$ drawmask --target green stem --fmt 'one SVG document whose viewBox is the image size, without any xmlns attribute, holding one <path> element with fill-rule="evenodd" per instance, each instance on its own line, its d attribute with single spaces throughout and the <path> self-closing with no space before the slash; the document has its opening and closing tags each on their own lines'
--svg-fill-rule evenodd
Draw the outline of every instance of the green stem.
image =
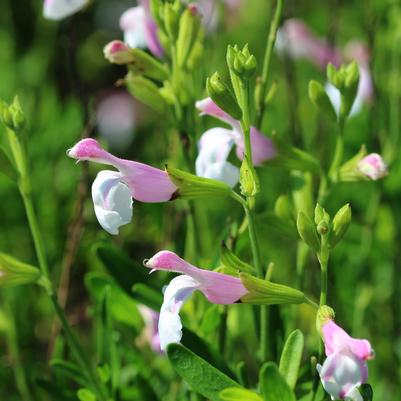
<svg viewBox="0 0 401 401">
<path fill-rule="evenodd" d="M 340 121 L 339 126 L 339 131 L 336 140 L 336 144 L 334 156 L 331 165 L 329 169 L 329 176 L 331 180 L 335 183 L 338 182 L 339 178 L 339 168 L 341 164 L 343 159 L 344 147 L 343 130 L 344 132 L 344 123 Z"/>
<path fill-rule="evenodd" d="M 99 401 L 106 401 L 106 399 L 87 358 L 75 335 L 73 333 L 54 292 L 53 286 L 50 281 L 49 272 L 43 240 L 32 201 L 31 190 L 31 184 L 26 161 L 25 153 L 16 134 L 9 130 L 8 137 L 11 150 L 20 175 L 20 179 L 18 185 L 23 200 L 30 229 L 41 272 L 43 276 L 42 283 L 45 283 L 44 287 L 51 300 L 56 313 L 61 321 L 67 340 L 73 354 L 81 368 L 86 374 L 98 396 Z"/>
<path fill-rule="evenodd" d="M 265 101 L 267 90 L 267 85 L 268 81 L 272 55 L 278 27 L 281 17 L 283 9 L 283 0 L 277 0 L 276 10 L 271 24 L 269 34 L 267 40 L 263 66 L 262 74 L 260 82 L 260 90 L 258 96 L 257 103 L 258 113 L 256 127 L 260 130 L 262 123 L 265 110 Z"/>
<path fill-rule="evenodd" d="M 327 301 L 327 293 L 328 279 L 327 272 L 329 255 L 328 240 L 328 236 L 329 235 L 325 234 L 321 236 L 321 251 L 319 256 L 319 260 L 321 269 L 321 283 L 320 302 L 320 306 L 326 305 Z"/>
</svg>

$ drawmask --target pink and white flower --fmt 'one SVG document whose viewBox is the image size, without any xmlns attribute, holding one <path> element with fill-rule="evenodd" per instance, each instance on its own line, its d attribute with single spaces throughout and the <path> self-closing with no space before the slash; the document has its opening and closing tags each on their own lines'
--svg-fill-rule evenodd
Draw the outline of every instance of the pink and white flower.
<svg viewBox="0 0 401 401">
<path fill-rule="evenodd" d="M 168 344 L 180 342 L 182 335 L 182 324 L 179 316 L 179 312 L 184 303 L 194 291 L 198 290 L 202 292 L 210 302 L 218 304 L 231 304 L 236 302 L 248 292 L 239 278 L 216 272 L 201 269 L 190 264 L 171 251 L 160 251 L 150 259 L 144 261 L 144 265 L 153 271 L 158 270 L 163 270 L 182 274 L 174 278 L 164 290 L 164 300 L 161 308 L 159 321 L 158 325 L 161 349 L 165 350 Z"/>
<path fill-rule="evenodd" d="M 313 63 L 320 68 L 324 68 L 330 62 L 338 66 L 341 62 L 341 56 L 339 51 L 328 43 L 327 41 L 316 36 L 302 20 L 296 19 L 288 19 L 278 31 L 276 41 L 275 47 L 278 53 L 282 55 L 286 54 L 290 58 L 295 60 L 300 59 L 306 59 Z"/>
<path fill-rule="evenodd" d="M 92 197 L 94 202 L 96 215 L 103 228 L 111 234 L 118 234 L 118 229 L 121 225 L 126 224 L 131 220 L 132 212 L 132 201 L 129 196 L 138 201 L 151 203 L 164 202 L 171 200 L 177 188 L 172 182 L 165 171 L 137 162 L 118 158 L 104 150 L 96 140 L 90 138 L 79 141 L 73 148 L 68 150 L 67 155 L 78 160 L 87 160 L 102 164 L 113 165 L 119 172 L 106 170 L 99 173 L 92 187 Z"/>
<path fill-rule="evenodd" d="M 120 18 L 120 27 L 124 33 L 124 41 L 132 48 L 147 48 L 157 57 L 163 57 L 164 52 L 157 35 L 157 26 L 151 14 L 150 9 L 149 0 L 138 0 L 139 5 L 135 7 L 130 8 L 123 13 Z"/>
<path fill-rule="evenodd" d="M 244 152 L 244 138 L 239 121 L 234 119 L 215 104 L 210 97 L 196 102 L 196 107 L 200 110 L 202 115 L 209 115 L 218 119 L 230 125 L 231 129 L 218 127 L 207 130 L 201 137 L 198 146 L 199 152 L 196 161 L 196 172 L 198 176 L 217 179 L 222 181 L 233 187 L 238 182 L 239 176 L 239 169 L 227 160 L 232 149 L 235 145 L 237 157 L 242 161 Z M 251 136 L 252 157 L 254 165 L 260 165 L 264 162 L 274 157 L 276 154 L 272 141 L 254 127 L 251 127 L 250 137 Z"/>
<path fill-rule="evenodd" d="M 386 176 L 388 172 L 387 166 L 380 154 L 373 153 L 368 155 L 359 161 L 357 167 L 358 171 L 363 175 L 368 178 L 372 180 L 377 180 Z"/>
<path fill-rule="evenodd" d="M 88 0 L 45 0 L 43 8 L 43 14 L 45 18 L 53 20 L 60 20 L 69 16 L 79 11 L 88 4 Z"/>
<path fill-rule="evenodd" d="M 374 352 L 369 342 L 364 339 L 355 339 L 348 335 L 342 328 L 335 324 L 331 319 L 322 326 L 322 333 L 325 346 L 325 352 L 327 357 L 323 365 L 317 365 L 317 369 L 321 379 L 324 388 L 330 395 L 333 400 L 362 401 L 362 397 L 358 391 L 358 387 L 367 381 L 368 375 L 367 360 L 373 358 Z"/>
</svg>

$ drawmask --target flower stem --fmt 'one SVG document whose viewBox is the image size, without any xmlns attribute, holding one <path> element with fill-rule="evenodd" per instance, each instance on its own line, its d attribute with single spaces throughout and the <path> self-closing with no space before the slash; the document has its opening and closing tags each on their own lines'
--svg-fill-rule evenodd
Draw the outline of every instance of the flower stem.
<svg viewBox="0 0 401 401">
<path fill-rule="evenodd" d="M 260 130 L 262 123 L 265 110 L 265 101 L 267 90 L 267 85 L 268 81 L 272 55 L 278 27 L 281 17 L 283 9 L 283 0 L 277 0 L 277 3 L 274 16 L 271 24 L 266 44 L 266 48 L 264 58 L 262 74 L 260 82 L 260 90 L 258 94 L 257 103 L 258 113 L 256 127 Z"/>
<path fill-rule="evenodd" d="M 55 311 L 62 324 L 67 341 L 76 360 L 87 377 L 97 395 L 99 401 L 106 401 L 107 398 L 98 382 L 95 374 L 91 367 L 90 363 L 71 328 L 59 303 L 52 284 L 50 280 L 48 265 L 43 241 L 33 204 L 31 193 L 31 185 L 24 148 L 22 146 L 20 141 L 15 132 L 8 130 L 8 138 L 13 157 L 19 173 L 19 178 L 18 187 L 23 200 L 30 229 L 40 269 L 43 277 L 40 281 L 45 289 L 47 294 L 50 298 Z"/>
<path fill-rule="evenodd" d="M 325 234 L 321 236 L 321 250 L 319 256 L 319 261 L 321 269 L 321 283 L 320 302 L 320 306 L 327 304 L 327 291 L 328 277 L 327 272 L 329 255 L 328 240 L 328 236 L 329 235 Z"/>
<path fill-rule="evenodd" d="M 329 169 L 329 173 L 328 174 L 332 182 L 336 183 L 339 179 L 339 168 L 341 164 L 343 159 L 344 147 L 344 141 L 343 136 L 344 126 L 344 122 L 340 121 L 339 124 L 339 131 L 336 138 L 336 143 L 334 156 L 331 165 Z"/>
</svg>

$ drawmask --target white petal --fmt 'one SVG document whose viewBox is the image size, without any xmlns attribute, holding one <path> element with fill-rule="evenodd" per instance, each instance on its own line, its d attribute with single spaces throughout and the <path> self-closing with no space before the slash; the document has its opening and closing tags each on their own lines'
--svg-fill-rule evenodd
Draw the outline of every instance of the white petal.
<svg viewBox="0 0 401 401">
<path fill-rule="evenodd" d="M 326 83 L 325 90 L 334 108 L 338 117 L 340 111 L 341 103 L 341 98 L 340 91 L 336 87 L 329 83 Z M 353 116 L 357 114 L 361 111 L 364 101 L 364 99 L 360 91 L 361 85 L 359 84 L 358 90 L 353 104 L 350 112 L 349 117 Z"/>
<path fill-rule="evenodd" d="M 100 224 L 109 234 L 117 235 L 119 227 L 130 222 L 132 218 L 132 195 L 130 190 L 124 183 L 120 181 L 121 175 L 119 172 L 105 170 L 98 173 L 98 174 L 92 185 L 92 198 L 94 203 L 95 213 Z"/>
<path fill-rule="evenodd" d="M 55 20 L 59 20 L 71 15 L 77 12 L 87 4 L 87 0 L 45 0 L 44 5 L 43 11 L 44 17 L 50 19 Z"/>
<path fill-rule="evenodd" d="M 204 133 L 201 137 L 199 143 L 199 153 L 196 162 L 196 172 L 198 176 L 217 179 L 226 182 L 233 187 L 237 181 L 236 168 L 230 163 L 226 162 L 226 160 L 233 146 L 234 146 L 237 135 L 235 131 L 222 128 L 212 128 Z M 235 176 L 235 182 L 233 181 Z"/>
<path fill-rule="evenodd" d="M 168 344 L 181 342 L 182 334 L 182 324 L 179 316 L 179 312 L 183 304 L 190 295 L 199 287 L 199 283 L 190 276 L 182 275 L 174 278 L 165 289 L 164 294 L 164 300 L 161 308 L 158 326 L 161 350 L 165 350 Z"/>
<path fill-rule="evenodd" d="M 203 177 L 210 178 L 224 182 L 231 187 L 235 186 L 239 180 L 239 168 L 235 166 L 229 162 L 218 162 L 214 163 L 210 163 L 206 168 L 204 172 Z"/>
<path fill-rule="evenodd" d="M 146 19 L 146 14 L 144 8 L 140 6 L 136 6 L 129 9 L 123 13 L 120 19 L 120 26 L 124 33 L 124 40 L 130 47 L 135 48 L 147 48 L 146 31 L 145 27 Z"/>
</svg>

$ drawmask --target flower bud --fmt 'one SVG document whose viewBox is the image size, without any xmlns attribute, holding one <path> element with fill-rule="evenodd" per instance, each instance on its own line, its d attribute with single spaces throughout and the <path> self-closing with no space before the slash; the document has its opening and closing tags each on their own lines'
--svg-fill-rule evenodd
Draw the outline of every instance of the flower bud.
<svg viewBox="0 0 401 401">
<path fill-rule="evenodd" d="M 298 215 L 297 222 L 297 226 L 298 232 L 303 241 L 316 253 L 320 251 L 320 242 L 316 230 L 315 226 L 311 219 L 302 211 Z"/>
<path fill-rule="evenodd" d="M 179 13 L 180 3 L 176 1 L 173 4 L 169 3 L 164 3 L 164 9 L 163 7 L 164 15 L 164 24 L 167 32 L 170 37 L 175 41 L 178 35 L 179 25 Z"/>
<path fill-rule="evenodd" d="M 318 203 L 317 203 L 315 208 L 314 217 L 314 221 L 317 226 L 322 220 L 323 220 L 329 223 L 330 219 L 330 217 L 323 207 Z"/>
<path fill-rule="evenodd" d="M 342 238 L 345 234 L 348 229 L 352 216 L 350 204 L 346 204 L 337 212 L 333 219 L 332 229 L 330 233 L 329 242 L 330 247 L 333 249 Z"/>
<path fill-rule="evenodd" d="M 306 299 L 304 293 L 300 291 L 290 287 L 254 277 L 246 273 L 240 273 L 240 278 L 243 284 L 248 291 L 248 293 L 240 298 L 243 303 L 247 303 L 261 305 L 286 304 L 299 304 L 304 303 Z"/>
<path fill-rule="evenodd" d="M 337 70 L 335 66 L 331 63 L 330 62 L 327 66 L 326 70 L 327 76 L 328 81 L 338 89 L 341 90 L 344 84 L 344 79 L 345 79 L 344 75 L 341 70 Z"/>
<path fill-rule="evenodd" d="M 207 79 L 206 86 L 209 95 L 212 100 L 224 111 L 232 116 L 235 120 L 240 120 L 242 116 L 242 112 L 236 100 L 231 91 L 227 86 L 222 80 L 218 72 L 215 72 L 211 77 Z"/>
<path fill-rule="evenodd" d="M 380 155 L 376 153 L 372 153 L 361 159 L 357 165 L 357 169 L 363 176 L 372 180 L 377 180 L 384 177 L 388 174 L 387 166 L 383 159 Z"/>
<path fill-rule="evenodd" d="M 253 165 L 249 162 L 248 157 L 244 155 L 240 170 L 240 178 L 241 192 L 244 196 L 249 197 L 253 197 L 259 192 L 260 188 L 259 181 L 255 170 Z"/>
<path fill-rule="evenodd" d="M 167 102 L 159 91 L 158 86 L 152 81 L 141 76 L 135 75 L 130 73 L 125 77 L 125 82 L 127 86 L 128 91 L 136 98 L 140 101 L 148 106 L 157 112 L 163 114 L 167 107 Z"/>
<path fill-rule="evenodd" d="M 21 262 L 13 257 L 3 253 L 0 253 L 0 287 L 11 287 L 25 284 L 34 283 L 38 281 L 41 275 L 40 270 L 35 267 Z"/>
<path fill-rule="evenodd" d="M 197 39 L 201 24 L 200 16 L 198 10 L 197 6 L 194 4 L 189 4 L 186 9 L 181 16 L 179 23 L 179 29 L 177 43 L 177 62 L 179 67 L 185 67 L 189 56 L 194 46 Z"/>
<path fill-rule="evenodd" d="M 326 92 L 321 84 L 316 81 L 311 80 L 309 83 L 308 91 L 309 97 L 311 101 L 319 111 L 333 121 L 337 121 L 337 116 L 333 106 Z"/>
<path fill-rule="evenodd" d="M 221 181 L 208 178 L 200 177 L 172 167 L 166 166 L 166 171 L 169 177 L 178 189 L 172 198 L 172 200 L 177 198 L 186 199 L 230 197 L 231 193 L 231 187 Z"/>
<path fill-rule="evenodd" d="M 112 63 L 121 65 L 126 64 L 132 63 L 134 60 L 133 54 L 131 53 L 131 49 L 123 42 L 119 40 L 113 40 L 105 46 L 103 50 L 105 58 Z"/>
<path fill-rule="evenodd" d="M 3 123 L 5 125 L 10 129 L 16 132 L 20 131 L 25 127 L 26 121 L 25 115 L 21 107 L 18 96 L 15 96 L 12 104 L 8 105 L 2 101 L 0 103 L 0 119 Z"/>
</svg>

